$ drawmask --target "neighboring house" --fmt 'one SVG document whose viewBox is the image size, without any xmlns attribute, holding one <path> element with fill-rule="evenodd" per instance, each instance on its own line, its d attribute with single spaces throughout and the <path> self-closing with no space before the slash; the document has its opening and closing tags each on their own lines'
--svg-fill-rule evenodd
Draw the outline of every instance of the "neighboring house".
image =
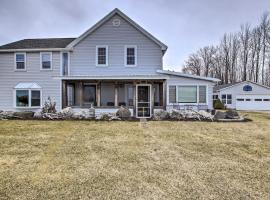
<svg viewBox="0 0 270 200">
<path fill-rule="evenodd" d="M 189 75 L 181 73 L 163 70 L 163 57 L 168 47 L 133 21 L 119 10 L 115 9 L 78 38 L 27 39 L 0 46 L 0 110 L 39 110 L 49 96 L 56 104 L 57 110 L 70 106 L 74 108 L 82 109 L 94 106 L 97 114 L 103 112 L 116 112 L 121 105 L 129 107 L 134 117 L 151 117 L 154 111 L 158 109 L 187 109 L 191 108 L 200 109 L 212 109 L 212 96 L 213 88 L 218 79 Z"/>
<path fill-rule="evenodd" d="M 214 100 L 218 98 L 222 101 L 224 105 L 228 108 L 240 110 L 270 110 L 270 88 L 266 86 L 262 85 L 249 81 L 242 81 L 244 82 L 240 82 L 232 84 L 221 85 L 214 87 L 214 91 L 213 98 Z"/>
</svg>

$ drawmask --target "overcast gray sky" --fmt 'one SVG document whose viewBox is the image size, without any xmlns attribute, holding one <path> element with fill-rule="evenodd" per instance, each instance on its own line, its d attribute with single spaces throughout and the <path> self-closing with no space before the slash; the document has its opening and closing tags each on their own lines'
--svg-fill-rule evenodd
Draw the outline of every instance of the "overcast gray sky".
<svg viewBox="0 0 270 200">
<path fill-rule="evenodd" d="M 248 22 L 252 25 L 257 24 L 263 12 L 270 9 L 270 0 L 76 0 L 0 0 L 0 45 L 14 41 L 26 38 L 65 37 L 77 37 L 116 7 L 118 8 L 164 43 L 168 45 L 169 48 L 164 58 L 164 66 L 169 69 L 180 70 L 185 60 L 190 53 L 194 52 L 199 48 L 206 45 L 217 44 L 224 33 L 238 31 L 241 24 Z"/>
</svg>

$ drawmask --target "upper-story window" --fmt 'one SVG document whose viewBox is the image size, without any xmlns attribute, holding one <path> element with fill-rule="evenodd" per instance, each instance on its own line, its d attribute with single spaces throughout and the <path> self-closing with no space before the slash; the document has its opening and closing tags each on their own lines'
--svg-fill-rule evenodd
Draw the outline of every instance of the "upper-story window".
<svg viewBox="0 0 270 200">
<path fill-rule="evenodd" d="M 137 47 L 133 45 L 134 46 L 125 46 L 125 66 L 136 66 L 137 64 Z"/>
<path fill-rule="evenodd" d="M 52 68 L 52 53 L 50 52 L 41 52 L 40 54 L 41 66 L 41 70 L 51 70 Z"/>
<path fill-rule="evenodd" d="M 67 52 L 63 52 L 62 55 L 62 75 L 65 76 L 69 74 L 69 53 Z"/>
<path fill-rule="evenodd" d="M 15 70 L 26 70 L 26 53 L 15 53 Z"/>
<path fill-rule="evenodd" d="M 108 66 L 108 46 L 97 46 L 96 49 L 96 66 Z"/>
</svg>

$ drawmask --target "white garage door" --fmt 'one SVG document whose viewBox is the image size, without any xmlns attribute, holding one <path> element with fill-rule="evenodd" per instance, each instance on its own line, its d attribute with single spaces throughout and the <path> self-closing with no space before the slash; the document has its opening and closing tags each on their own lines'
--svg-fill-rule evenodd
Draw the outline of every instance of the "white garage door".
<svg viewBox="0 0 270 200">
<path fill-rule="evenodd" d="M 236 109 L 239 110 L 270 110 L 270 95 L 238 95 L 236 98 Z"/>
</svg>

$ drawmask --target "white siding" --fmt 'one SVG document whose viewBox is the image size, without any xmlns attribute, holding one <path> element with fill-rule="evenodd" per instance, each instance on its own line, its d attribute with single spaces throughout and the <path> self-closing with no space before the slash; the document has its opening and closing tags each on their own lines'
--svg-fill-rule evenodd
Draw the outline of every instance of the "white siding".
<svg viewBox="0 0 270 200">
<path fill-rule="evenodd" d="M 156 74 L 156 70 L 162 69 L 162 54 L 161 47 L 159 46 L 140 32 L 118 15 L 116 14 L 95 31 L 89 35 L 74 47 L 74 51 L 69 55 L 71 56 L 70 63 L 70 76 L 83 75 L 124 75 L 128 74 L 135 75 L 145 75 Z M 125 67 L 124 59 L 125 45 L 137 45 L 137 67 Z M 107 45 L 109 53 L 108 58 L 108 67 L 96 67 L 96 45 Z M 121 19 L 121 24 L 118 28 L 112 25 L 112 20 L 116 18 Z"/>
<path fill-rule="evenodd" d="M 60 71 L 59 66 L 60 68 L 60 56 L 58 52 L 53 52 L 52 64 L 53 70 L 47 71 L 40 71 L 40 53 L 38 52 L 36 53 L 26 53 L 26 71 L 14 71 L 14 53 L 0 53 L 0 110 L 22 110 L 22 108 L 16 109 L 14 107 L 14 93 L 13 95 L 14 89 L 13 89 L 19 82 L 34 82 L 42 87 L 42 98 L 43 102 L 50 96 L 54 102 L 55 100 L 58 111 L 60 108 L 60 80 L 56 80 L 51 77 L 54 76 L 59 76 Z M 32 110 L 30 108 L 24 110 Z"/>
<path fill-rule="evenodd" d="M 262 86 L 256 85 L 258 84 L 248 83 L 244 82 L 229 88 L 222 90 L 218 93 L 221 100 L 222 94 L 231 94 L 232 96 L 232 104 L 225 105 L 228 107 L 226 108 L 229 108 L 236 109 L 236 96 L 239 95 L 270 95 L 270 89 L 266 88 Z M 243 87 L 246 85 L 251 85 L 253 89 L 252 91 L 243 91 Z"/>
</svg>

